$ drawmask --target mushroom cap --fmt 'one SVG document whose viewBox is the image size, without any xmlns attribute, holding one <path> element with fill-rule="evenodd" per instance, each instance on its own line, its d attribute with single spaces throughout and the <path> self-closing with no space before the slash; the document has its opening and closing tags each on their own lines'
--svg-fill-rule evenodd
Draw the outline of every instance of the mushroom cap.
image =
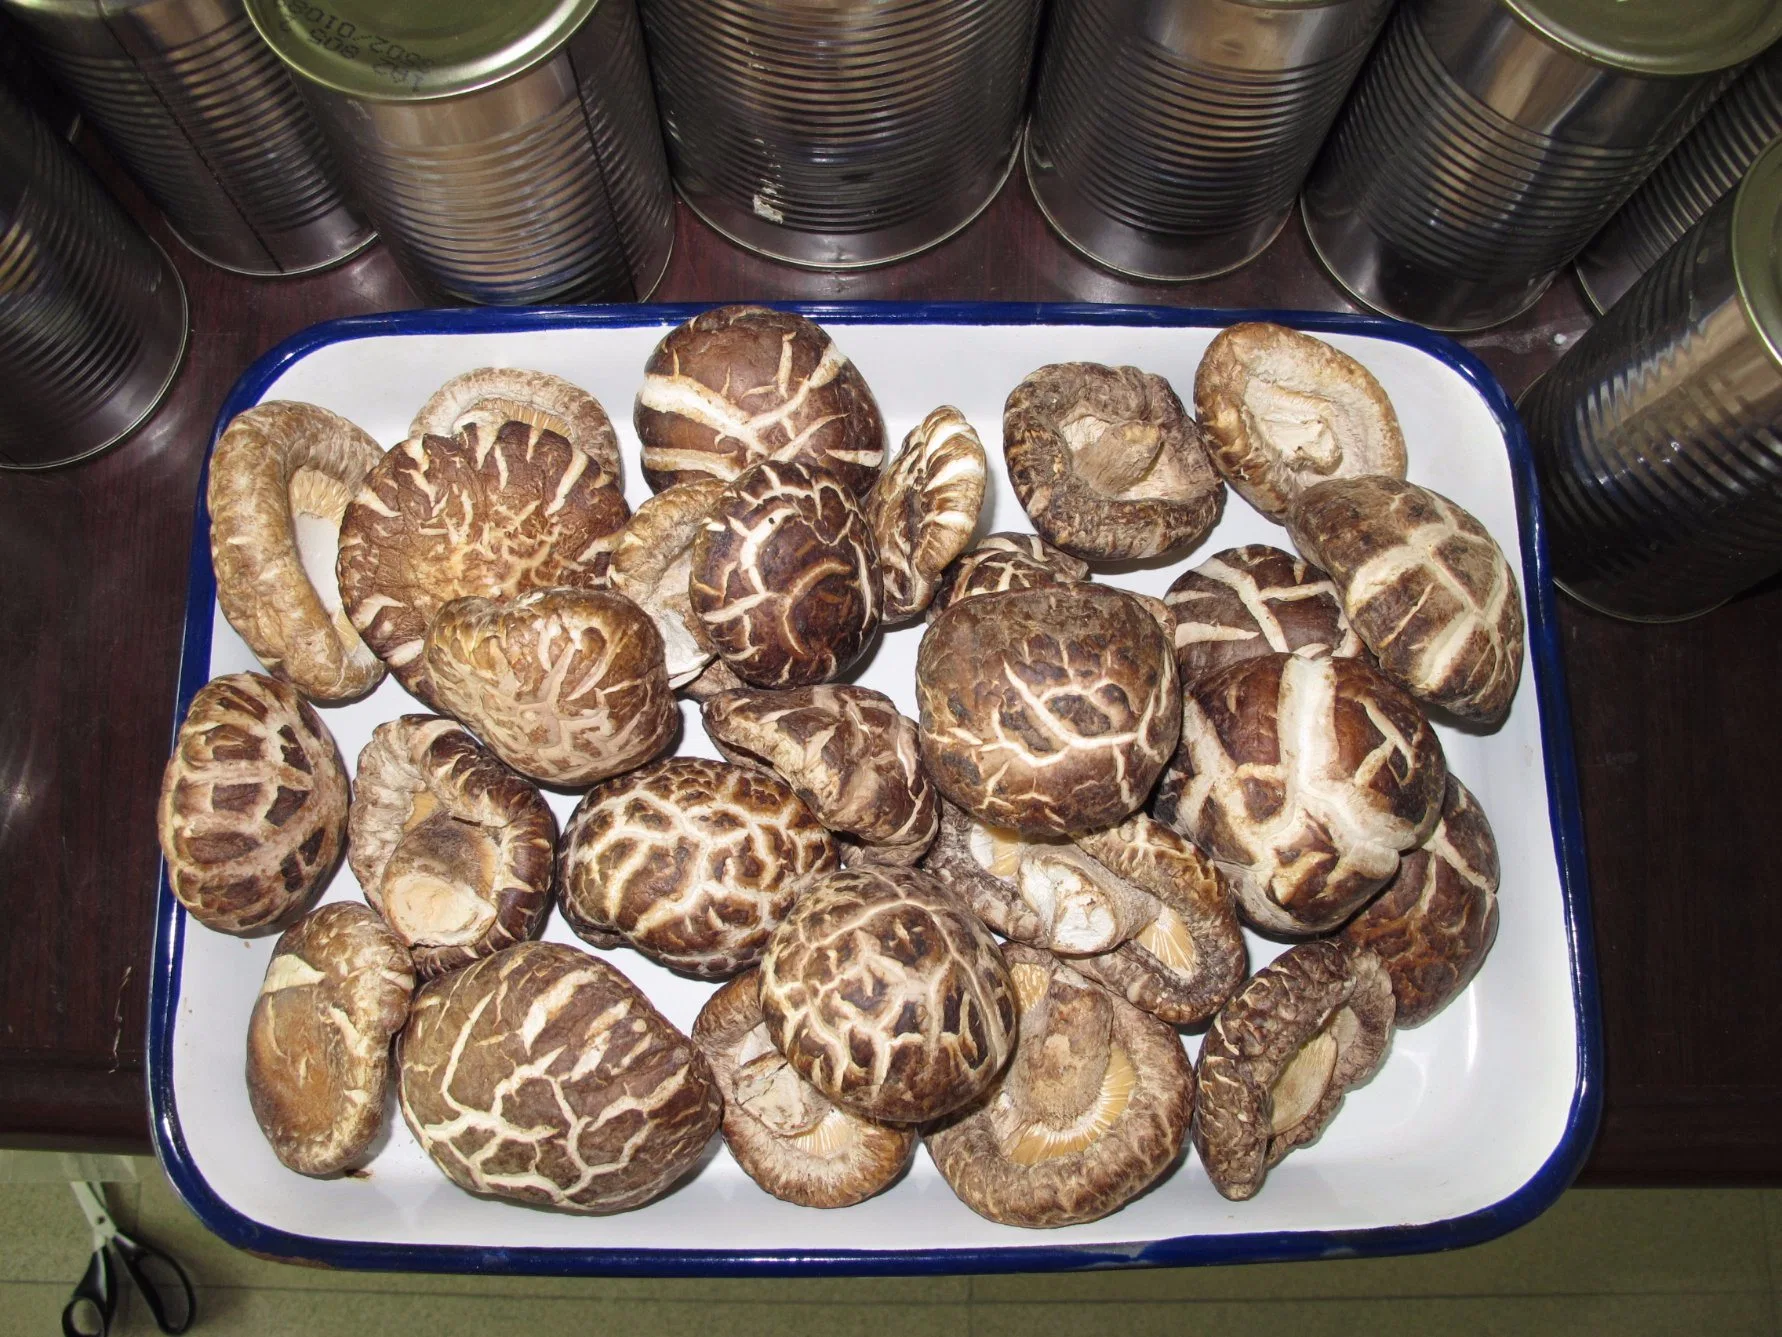
<svg viewBox="0 0 1782 1337">
<path fill-rule="evenodd" d="M 1314 1141 L 1336 1112 L 1345 1092 L 1374 1075 L 1390 1041 L 1394 1011 L 1392 988 L 1384 968 L 1370 952 L 1328 939 L 1295 945 L 1257 973 L 1217 1017 L 1203 1041 L 1197 1068 L 1198 1093 L 1193 1133 L 1196 1149 L 1216 1189 L 1229 1200 L 1246 1200 L 1260 1189 L 1266 1172 L 1294 1149 Z"/>
<path fill-rule="evenodd" d="M 1037 535 L 1011 532 L 992 533 L 969 552 L 955 560 L 944 570 L 926 614 L 931 622 L 955 602 L 981 594 L 1034 588 L 1043 585 L 1089 580 L 1089 564 L 1048 544 Z"/>
<path fill-rule="evenodd" d="M 1396 874 L 1400 854 L 1425 840 L 1438 819 L 1447 768 L 1440 742 L 1416 703 L 1364 661 L 1272 654 L 1234 664 L 1197 681 L 1184 692 L 1181 742 L 1159 786 L 1153 808 L 1156 816 L 1206 849 L 1225 871 L 1246 921 L 1265 932 L 1297 937 L 1336 929 Z"/>
<path fill-rule="evenodd" d="M 1330 481 L 1304 490 L 1287 516 L 1288 531 L 1299 550 L 1331 575 L 1341 592 L 1346 617 L 1387 674 L 1419 700 L 1469 720 L 1495 724 L 1507 713 L 1521 677 L 1524 626 L 1519 587 L 1513 569 L 1482 523 L 1440 494 L 1393 477 L 1365 477 Z"/>
<path fill-rule="evenodd" d="M 954 603 L 927 628 L 918 652 L 916 684 L 923 762 L 941 793 L 986 823 L 1032 834 L 1066 834 L 1119 822 L 1144 802 L 1177 739 L 1180 717 L 1177 671 L 1169 640 L 1143 604 L 1119 590 L 1084 582 L 978 596 Z"/>
<path fill-rule="evenodd" d="M 1365 649 L 1343 614 L 1340 594 L 1329 577 L 1297 556 L 1267 545 L 1248 545 L 1218 553 L 1176 579 L 1164 597 L 1175 617 L 1175 653 L 1184 685 L 1229 664 L 1268 653 L 1292 653 L 1307 657 L 1358 657 Z"/>
<path fill-rule="evenodd" d="M 1147 1188 L 1176 1162 L 1186 1141 L 1194 1102 L 1194 1072 L 1173 1028 L 1116 997 L 1049 953 L 1011 943 L 1002 947 L 1022 1007 L 1014 1057 L 983 1100 L 925 1132 L 925 1143 L 943 1178 L 972 1211 L 1001 1224 L 1047 1229 L 1092 1221 L 1110 1214 Z"/>
<path fill-rule="evenodd" d="M 932 842 L 939 823 L 935 792 L 920 761 L 916 726 L 882 693 L 854 686 L 826 685 L 776 692 L 748 688 L 715 696 L 703 706 L 706 731 L 726 757 L 766 765 L 789 783 L 825 827 L 851 836 L 849 861 L 914 865 Z"/>
<path fill-rule="evenodd" d="M 278 941 L 250 1017 L 247 1036 L 246 1081 L 253 1115 L 279 1160 L 290 1169 L 311 1176 L 333 1175 L 362 1163 L 383 1126 L 391 1041 L 406 1021 L 416 980 L 409 952 L 371 908 L 358 903 L 338 902 L 319 907 L 285 932 Z"/>
<path fill-rule="evenodd" d="M 487 751 L 457 722 L 425 715 L 406 715 L 380 725 L 360 754 L 349 823 L 348 859 L 366 897 L 411 952 L 417 970 L 428 979 L 538 935 L 549 912 L 556 828 L 553 815 L 538 790 Z"/>
<path fill-rule="evenodd" d="M 579 803 L 562 836 L 558 883 L 563 916 L 575 933 L 599 947 L 625 943 L 670 968 L 707 978 L 723 978 L 756 963 L 799 893 L 800 879 L 838 867 L 838 851 L 833 839 L 783 780 L 756 768 L 700 758 L 670 758 L 594 788 Z"/>
<path fill-rule="evenodd" d="M 857 500 L 836 475 L 800 464 L 768 461 L 750 466 L 734 478 L 716 509 L 705 519 L 693 547 L 689 592 L 691 605 L 713 647 L 743 680 L 761 687 L 782 688 L 809 685 L 836 677 L 862 654 L 881 618 L 882 593 L 877 551 Z"/>
<path fill-rule="evenodd" d="M 1017 1007 L 1008 971 L 988 930 L 938 881 L 917 869 L 859 866 L 808 879 L 789 915 L 772 936 L 761 970 L 761 1005 L 770 1036 L 798 1074 L 837 1104 L 877 1120 L 920 1123 L 958 1109 L 985 1090 L 1009 1057 L 1014 1041 Z"/>
<path fill-rule="evenodd" d="M 1395 1026 L 1416 1027 L 1431 1018 L 1469 985 L 1494 943 L 1498 925 L 1497 892 L 1500 868 L 1496 843 L 1488 821 L 1471 793 L 1452 774 L 1448 775 L 1441 818 L 1425 844 L 1403 857 L 1399 871 L 1383 892 L 1342 931 L 1344 940 L 1375 953 L 1389 974 L 1396 1002 Z"/>
<path fill-rule="evenodd" d="M 570 445 L 594 457 L 603 473 L 617 485 L 623 477 L 618 439 L 608 414 L 593 395 L 569 381 L 545 372 L 511 368 L 484 367 L 455 376 L 435 391 L 411 422 L 408 437 L 454 436 L 473 418 L 496 432 L 508 421 L 518 421 L 563 437 Z"/>
<path fill-rule="evenodd" d="M 371 472 L 343 517 L 337 567 L 341 591 L 354 626 L 410 693 L 427 705 L 438 707 L 423 652 L 426 630 L 442 606 L 458 597 L 501 598 L 540 588 L 602 586 L 613 535 L 629 517 L 621 493 L 593 456 L 571 447 L 561 436 L 514 421 L 491 436 L 475 422 L 455 437 L 414 437 L 389 451 Z"/>
<path fill-rule="evenodd" d="M 663 640 L 670 684 L 678 689 L 692 682 L 713 660 L 715 653 L 691 605 L 689 592 L 693 544 L 702 524 L 724 495 L 725 485 L 715 478 L 703 478 L 666 489 L 641 504 L 617 540 L 609 574 L 612 587 L 637 602 L 655 622 Z"/>
<path fill-rule="evenodd" d="M 1004 448 L 1011 487 L 1041 535 L 1067 552 L 1089 559 L 1145 558 L 1195 545 L 1214 527 L 1221 512 L 1224 488 L 1207 457 L 1198 429 L 1165 379 L 1135 368 L 1077 362 L 1048 365 L 1028 375 L 1009 396 L 1004 411 Z"/>
<path fill-rule="evenodd" d="M 634 415 L 646 478 L 656 491 L 706 475 L 728 482 L 759 461 L 796 462 L 829 470 L 858 498 L 866 497 L 885 457 L 885 430 L 879 409 L 862 375 L 822 328 L 801 315 L 757 306 L 733 305 L 707 310 L 665 335 L 648 360 Z"/>
<path fill-rule="evenodd" d="M 987 457 L 978 435 L 958 409 L 946 405 L 931 412 L 904 440 L 902 451 L 880 476 L 866 500 L 866 517 L 880 556 L 887 622 L 902 622 L 921 614 L 932 600 L 942 571 L 965 550 L 977 525 L 987 482 Z"/>
<path fill-rule="evenodd" d="M 425 657 L 434 692 L 444 709 L 470 726 L 501 759 L 524 774 L 557 786 L 587 785 L 641 765 L 671 745 L 680 722 L 655 622 L 632 600 L 611 590 L 547 589 L 499 600 L 472 597 L 454 600 L 439 610 L 427 633 Z"/>
<path fill-rule="evenodd" d="M 247 936 L 287 926 L 307 909 L 332 876 L 347 838 L 348 779 L 334 739 L 311 706 L 289 685 L 256 673 L 218 676 L 195 694 L 163 774 L 156 825 L 170 889 L 191 916 L 215 931 Z"/>
<path fill-rule="evenodd" d="M 721 1098 L 705 1058 L 621 972 L 579 949 L 551 943 L 527 941 L 421 986 L 398 1044 L 399 1098 L 404 1118 L 421 1146 L 450 1179 L 470 1192 L 583 1213 L 610 1213 L 638 1207 L 664 1193 L 694 1166 L 720 1121 Z"/>
<path fill-rule="evenodd" d="M 804 1206 L 830 1208 L 854 1205 L 884 1190 L 904 1172 L 918 1142 L 915 1126 L 884 1124 L 838 1107 L 797 1075 L 770 1040 L 759 1002 L 759 972 L 749 971 L 713 992 L 692 1027 L 692 1038 L 705 1055 L 724 1098 L 723 1127 L 725 1141 L 741 1168 L 773 1196 Z"/>
<path fill-rule="evenodd" d="M 1196 411 L 1211 461 L 1233 488 L 1263 515 L 1280 520 L 1302 490 L 1332 478 L 1374 474 L 1404 477 L 1407 451 L 1395 411 L 1378 382 L 1359 362 L 1314 336 L 1274 324 L 1251 322 L 1232 325 L 1213 339 L 1199 367 L 1195 385 Z"/>
<path fill-rule="evenodd" d="M 344 701 L 369 692 L 383 677 L 384 665 L 361 638 L 343 608 L 334 563 L 342 514 L 384 452 L 370 436 L 341 416 L 311 404 L 270 400 L 235 416 L 218 441 L 210 459 L 207 492 L 211 549 L 218 603 L 225 616 L 269 672 L 318 702 Z"/>
</svg>

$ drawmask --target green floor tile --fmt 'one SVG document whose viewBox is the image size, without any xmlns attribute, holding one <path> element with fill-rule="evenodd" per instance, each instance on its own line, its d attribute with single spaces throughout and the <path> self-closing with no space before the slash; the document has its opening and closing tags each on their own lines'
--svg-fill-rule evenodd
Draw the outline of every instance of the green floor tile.
<svg viewBox="0 0 1782 1337">
<path fill-rule="evenodd" d="M 74 1278 L 67 1283 L 39 1282 L 0 1282 L 0 1337 L 54 1337 L 62 1332 L 61 1314 L 71 1295 Z M 112 1337 L 124 1337 L 115 1327 Z"/>
<path fill-rule="evenodd" d="M 71 1287 L 83 1271 L 93 1250 L 85 1217 L 67 1184 L 34 1184 L 0 1183 L 0 1281 L 64 1282 Z"/>
</svg>

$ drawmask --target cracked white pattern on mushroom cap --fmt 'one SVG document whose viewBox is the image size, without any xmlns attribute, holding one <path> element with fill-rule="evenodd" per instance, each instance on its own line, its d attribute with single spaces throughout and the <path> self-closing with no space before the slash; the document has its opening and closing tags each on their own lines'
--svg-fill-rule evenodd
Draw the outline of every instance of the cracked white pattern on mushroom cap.
<svg viewBox="0 0 1782 1337">
<path fill-rule="evenodd" d="M 1178 662 L 1187 681 L 1238 660 L 1264 653 L 1294 653 L 1306 657 L 1355 657 L 1363 653 L 1363 644 L 1343 615 L 1340 594 L 1333 580 L 1294 555 L 1266 545 L 1251 545 L 1219 553 L 1175 579 L 1164 599 L 1176 617 L 1174 637 Z"/>
<path fill-rule="evenodd" d="M 964 551 L 977 524 L 987 483 L 987 457 L 977 433 L 957 409 L 946 405 L 931 412 L 906 438 L 901 453 L 883 472 L 866 500 L 866 517 L 880 554 L 885 590 L 885 620 L 900 622 L 924 612 L 933 597 L 943 569 Z"/>
</svg>

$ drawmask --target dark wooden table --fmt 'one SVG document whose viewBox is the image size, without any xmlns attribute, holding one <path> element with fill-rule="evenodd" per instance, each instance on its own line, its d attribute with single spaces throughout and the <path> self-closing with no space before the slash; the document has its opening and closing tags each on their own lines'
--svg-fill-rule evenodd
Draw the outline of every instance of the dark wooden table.
<svg viewBox="0 0 1782 1337">
<path fill-rule="evenodd" d="M 143 1058 L 155 875 L 154 794 L 170 737 L 195 485 L 215 414 L 229 386 L 254 358 L 294 331 L 328 317 L 417 305 L 381 246 L 324 275 L 274 282 L 229 276 L 183 251 L 125 181 L 110 180 L 176 259 L 192 296 L 193 345 L 169 401 L 131 440 L 87 464 L 36 475 L 0 474 L 0 653 L 9 701 L 0 716 L 0 1144 L 147 1148 Z M 1606 1111 L 1586 1183 L 1782 1183 L 1782 980 L 1767 952 L 1782 936 L 1782 877 L 1768 844 L 1782 808 L 1782 698 L 1775 667 L 1782 636 L 1782 588 L 1770 587 L 1679 627 L 1633 627 L 1561 603 L 1590 859 L 1608 1053 Z M 1260 261 L 1221 279 L 1174 287 L 1130 281 L 1092 266 L 1049 234 L 1017 177 L 970 228 L 924 257 L 862 274 L 813 273 L 766 261 L 727 243 L 682 210 L 673 261 L 655 296 L 663 300 L 870 298 L 1063 300 L 1353 310 L 1317 265 L 1295 220 Z M 1466 341 L 1516 394 L 1589 322 L 1569 278 L 1520 321 Z"/>
</svg>

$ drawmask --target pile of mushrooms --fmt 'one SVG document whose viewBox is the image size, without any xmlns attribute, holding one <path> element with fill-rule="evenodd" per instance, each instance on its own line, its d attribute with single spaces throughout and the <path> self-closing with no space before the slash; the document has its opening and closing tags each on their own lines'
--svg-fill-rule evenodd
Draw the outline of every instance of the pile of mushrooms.
<svg viewBox="0 0 1782 1337">
<path fill-rule="evenodd" d="M 212 456 L 208 500 L 219 605 L 267 672 L 221 676 L 194 698 L 164 775 L 157 823 L 173 895 L 207 928 L 244 936 L 282 931 L 246 1027 L 249 1105 L 280 1162 L 308 1176 L 353 1172 L 373 1153 L 392 1091 L 410 1133 L 445 1175 L 468 1192 L 586 1214 L 640 1207 L 695 1171 L 714 1132 L 764 1191 L 806 1207 L 843 1208 L 888 1189 L 922 1148 L 967 1207 L 1004 1225 L 1051 1229 L 1106 1217 L 1195 1155 L 1219 1194 L 1245 1199 L 1383 1063 L 1394 1027 L 1422 1024 L 1469 985 L 1497 932 L 1498 855 L 1479 802 L 1449 770 L 1429 710 L 1490 726 L 1504 718 L 1520 679 L 1523 628 L 1515 573 L 1476 518 L 1405 478 L 1405 443 L 1387 396 L 1359 363 L 1309 335 L 1252 322 L 1215 337 L 1193 386 L 1194 415 L 1160 375 L 1073 361 L 1039 368 L 1009 394 L 1002 431 L 1009 481 L 1037 531 L 978 535 L 990 468 L 979 434 L 955 407 L 936 407 L 892 450 L 867 380 L 824 329 L 793 313 L 743 306 L 712 309 L 668 333 L 647 362 L 633 416 L 652 499 L 630 513 L 618 431 L 588 392 L 545 373 L 481 367 L 446 382 L 387 451 L 347 420 L 312 404 L 264 403 L 230 422 Z M 1093 564 L 1192 550 L 1218 521 L 1227 484 L 1286 529 L 1299 554 L 1257 544 L 1204 557 L 1154 600 L 1097 580 Z M 349 772 L 320 713 L 370 693 L 387 671 L 423 711 L 384 720 Z M 919 627 L 914 719 L 883 693 L 840 680 L 898 623 Z M 622 972 L 628 952 L 715 987 L 686 1035 Z M 682 731 L 677 694 L 695 701 L 720 760 L 670 755 Z M 1244 928 L 1294 944 L 1254 971 Z M 317 906 L 343 859 L 363 895 Z M 581 794 L 561 834 L 541 784 Z M 581 946 L 541 941 L 555 905 Z"/>
</svg>

